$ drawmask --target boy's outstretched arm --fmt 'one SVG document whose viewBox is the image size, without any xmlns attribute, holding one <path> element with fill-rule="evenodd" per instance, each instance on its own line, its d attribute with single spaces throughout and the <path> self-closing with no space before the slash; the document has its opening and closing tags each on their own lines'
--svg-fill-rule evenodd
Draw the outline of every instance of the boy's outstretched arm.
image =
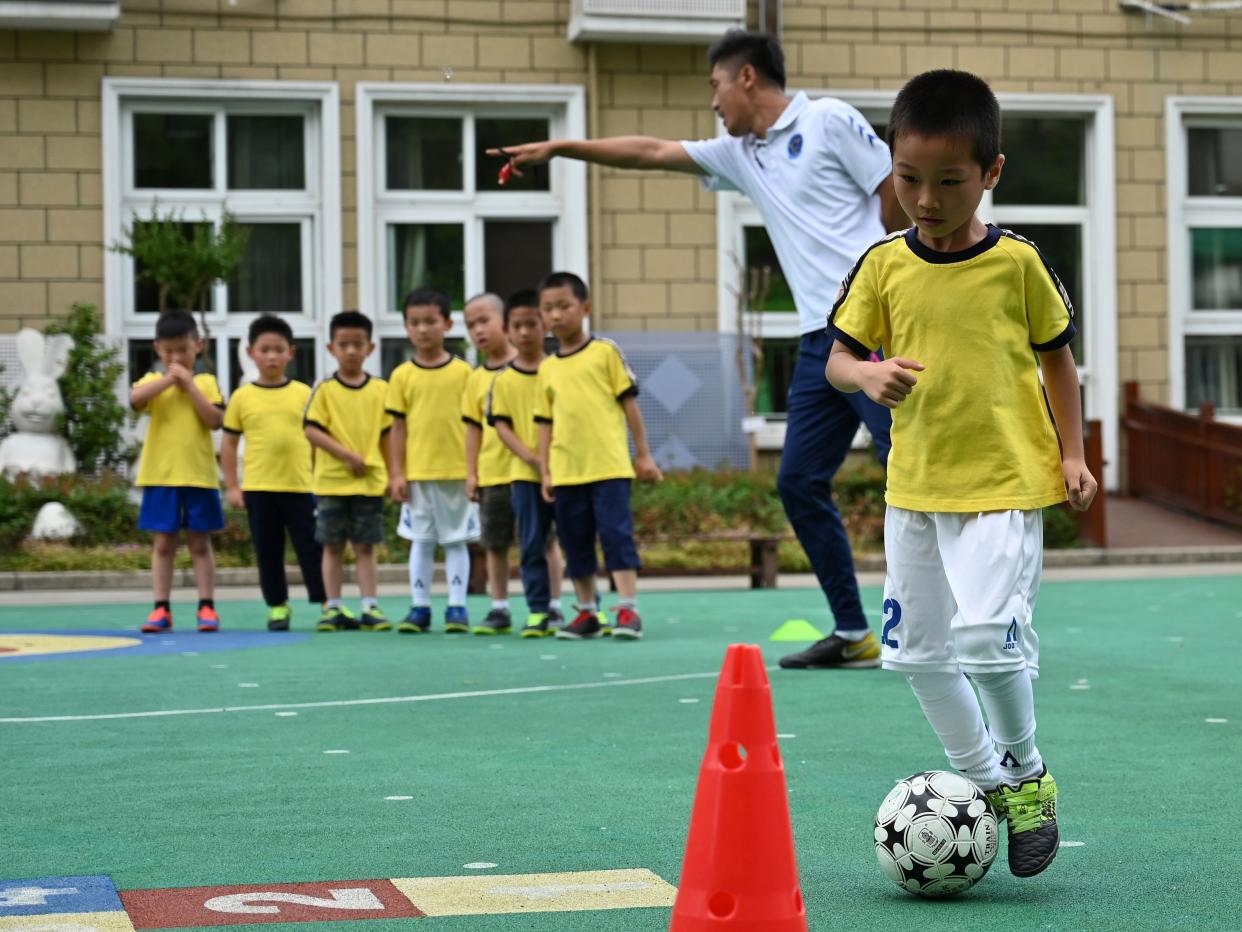
<svg viewBox="0 0 1242 932">
<path fill-rule="evenodd" d="M 237 470 L 238 460 L 239 435 L 226 431 L 222 436 L 220 451 L 220 460 L 226 492 L 226 496 L 229 506 L 236 508 L 244 508 L 244 497 L 239 483 Z"/>
<path fill-rule="evenodd" d="M 647 136 L 620 136 L 591 140 L 553 140 L 526 143 L 487 150 L 487 155 L 509 159 L 514 174 L 522 176 L 521 166 L 545 163 L 558 156 L 617 168 L 636 169 L 660 169 L 696 174 L 705 174 L 703 170 L 690 156 L 680 142 Z"/>
<path fill-rule="evenodd" d="M 1067 344 L 1049 352 L 1039 352 L 1039 359 L 1044 378 L 1044 384 L 1062 446 L 1062 468 L 1071 507 L 1078 511 L 1086 511 L 1098 491 L 1098 483 L 1087 468 L 1085 461 L 1079 379 L 1071 347 Z"/>
<path fill-rule="evenodd" d="M 305 436 L 312 445 L 324 451 L 345 463 L 353 475 L 360 477 L 366 474 L 366 466 L 365 459 L 359 454 L 335 439 L 328 432 L 313 424 L 307 424 L 304 428 Z"/>
<path fill-rule="evenodd" d="M 541 469 L 541 462 L 538 452 L 528 447 L 518 436 L 510 423 L 503 419 L 495 419 L 494 424 L 497 434 L 508 449 L 523 462 L 537 470 Z"/>
<path fill-rule="evenodd" d="M 404 417 L 394 417 L 388 433 L 386 450 L 388 466 L 389 486 L 389 495 L 392 500 L 399 503 L 407 500 L 409 492 L 405 477 L 405 460 L 407 433 L 406 423 Z"/>
<path fill-rule="evenodd" d="M 638 478 L 647 481 L 659 482 L 663 479 L 662 473 L 652 457 L 641 412 L 634 394 L 629 394 L 622 402 L 629 428 L 635 444 L 635 468 Z"/>
<path fill-rule="evenodd" d="M 874 401 L 890 409 L 898 406 L 914 389 L 918 379 L 911 373 L 924 370 L 924 366 L 916 361 L 900 357 L 896 357 L 876 362 L 859 359 L 842 341 L 836 340 L 833 345 L 825 371 L 826 379 L 841 392 L 850 393 L 861 390 Z"/>
</svg>

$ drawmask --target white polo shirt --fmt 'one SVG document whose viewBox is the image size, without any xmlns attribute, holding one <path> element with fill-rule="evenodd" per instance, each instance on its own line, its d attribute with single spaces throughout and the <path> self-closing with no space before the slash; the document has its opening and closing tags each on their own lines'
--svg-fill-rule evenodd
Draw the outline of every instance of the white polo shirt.
<svg viewBox="0 0 1242 932">
<path fill-rule="evenodd" d="M 885 236 L 876 189 L 892 169 L 889 149 L 858 110 L 838 99 L 823 97 L 812 101 L 801 91 L 793 98 L 763 139 L 753 135 L 681 142 L 687 153 L 708 175 L 703 184 L 710 190 L 743 191 L 759 209 L 799 311 L 800 334 L 823 330 L 844 277 L 867 248 Z"/>
</svg>

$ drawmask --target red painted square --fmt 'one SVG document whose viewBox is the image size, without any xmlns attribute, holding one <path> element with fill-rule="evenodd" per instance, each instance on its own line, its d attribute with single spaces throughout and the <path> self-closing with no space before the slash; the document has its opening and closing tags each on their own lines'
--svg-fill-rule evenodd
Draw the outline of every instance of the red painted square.
<svg viewBox="0 0 1242 932">
<path fill-rule="evenodd" d="M 421 917 L 425 915 L 387 879 L 284 884 L 196 887 L 121 891 L 120 897 L 136 929 L 145 929 L 242 924 Z"/>
</svg>

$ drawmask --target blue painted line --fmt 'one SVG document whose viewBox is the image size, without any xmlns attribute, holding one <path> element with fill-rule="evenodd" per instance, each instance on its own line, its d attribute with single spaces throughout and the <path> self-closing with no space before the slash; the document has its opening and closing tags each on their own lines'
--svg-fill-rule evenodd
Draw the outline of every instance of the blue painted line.
<svg viewBox="0 0 1242 932">
<path fill-rule="evenodd" d="M 142 634 L 132 630 L 100 630 L 62 629 L 29 631 L 5 629 L 2 633 L 13 634 L 122 637 L 142 640 L 138 645 L 99 650 L 73 651 L 42 654 L 0 654 L 0 666 L 17 663 L 108 657 L 115 658 L 177 654 L 187 651 L 204 653 L 244 649 L 285 646 L 307 640 L 310 634 L 304 632 L 222 631 L 211 634 L 201 634 L 193 631 L 162 634 Z"/>
<path fill-rule="evenodd" d="M 0 917 L 12 916 L 120 911 L 125 910 L 111 878 L 104 875 L 90 876 L 67 876 L 45 877 L 20 880 L 0 880 Z"/>
</svg>

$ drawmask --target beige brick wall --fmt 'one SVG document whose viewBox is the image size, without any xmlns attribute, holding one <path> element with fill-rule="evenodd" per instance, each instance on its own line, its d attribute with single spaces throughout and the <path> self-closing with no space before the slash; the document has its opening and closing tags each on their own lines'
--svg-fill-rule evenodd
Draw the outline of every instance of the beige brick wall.
<svg viewBox="0 0 1242 932">
<path fill-rule="evenodd" d="M 0 32 L 0 332 L 42 322 L 76 300 L 103 301 L 99 81 L 107 75 L 339 81 L 342 100 L 342 227 L 346 303 L 357 302 L 354 87 L 357 81 L 439 81 L 450 67 L 453 82 L 535 82 L 587 84 L 585 51 L 565 41 L 569 0 L 239 0 L 234 6 L 209 0 L 127 0 L 121 26 L 107 34 Z M 1116 100 L 1119 366 L 1121 378 L 1139 378 L 1150 397 L 1167 397 L 1167 315 L 1163 105 L 1167 94 L 1242 94 L 1242 16 L 1199 17 L 1191 27 L 1120 13 L 1115 0 L 955 0 L 950 11 L 941 0 L 785 0 L 783 23 L 792 87 L 897 89 L 905 76 L 935 66 L 975 69 L 1001 91 L 1112 94 Z M 593 286 L 606 327 L 713 330 L 716 325 L 715 200 L 683 177 L 605 170 L 601 172 L 601 265 Z M 703 47 L 600 44 L 597 49 L 599 131 L 604 134 L 647 133 L 671 138 L 713 135 Z"/>
</svg>

